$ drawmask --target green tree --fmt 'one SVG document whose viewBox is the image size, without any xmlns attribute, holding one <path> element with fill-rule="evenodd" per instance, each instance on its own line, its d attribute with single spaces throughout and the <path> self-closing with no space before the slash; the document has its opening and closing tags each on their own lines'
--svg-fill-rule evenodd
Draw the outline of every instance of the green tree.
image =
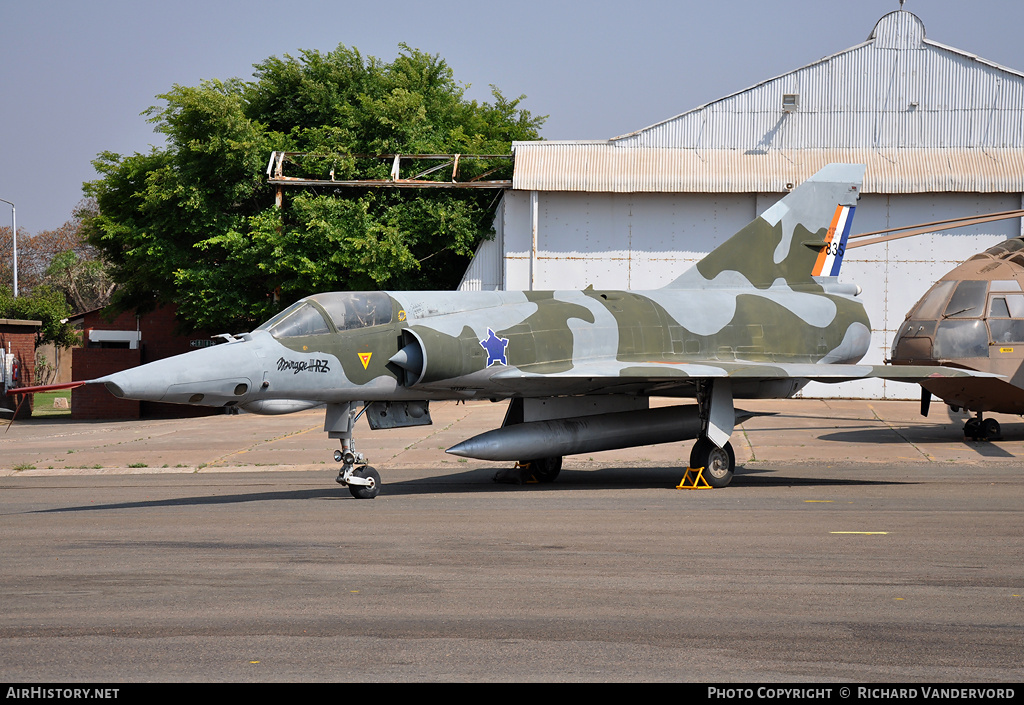
<svg viewBox="0 0 1024 705">
<path fill-rule="evenodd" d="M 73 250 L 67 250 L 56 255 L 52 258 L 45 272 L 45 282 L 51 286 L 62 292 L 74 311 L 80 313 L 104 307 L 109 301 L 114 288 L 102 262 L 95 259 L 84 259 Z"/>
<path fill-rule="evenodd" d="M 0 318 L 41 321 L 42 325 L 37 334 L 36 345 L 52 342 L 61 347 L 70 347 L 80 343 L 80 335 L 68 324 L 67 320 L 73 313 L 62 292 L 43 284 L 35 287 L 27 294 L 14 297 L 11 289 L 5 286 L 0 286 Z"/>
<path fill-rule="evenodd" d="M 87 224 L 91 242 L 101 250 L 117 287 L 112 301 L 120 310 L 174 302 L 187 325 L 236 331 L 264 319 L 301 296 L 318 291 L 386 288 L 443 289 L 455 286 L 476 245 L 491 234 L 493 193 L 475 190 L 359 189 L 291 191 L 279 209 L 264 174 L 271 151 L 282 150 L 314 154 L 294 166 L 321 179 L 331 170 L 337 179 L 386 178 L 391 164 L 357 156 L 385 154 L 508 154 L 512 140 L 537 139 L 542 119 L 519 107 L 522 98 L 508 99 L 492 86 L 493 103 L 470 100 L 443 59 L 402 45 L 400 55 L 389 64 L 341 45 L 333 52 L 303 51 L 297 56 L 272 57 L 256 65 L 253 80 L 206 81 L 195 87 L 174 86 L 148 114 L 167 146 L 127 157 L 103 152 L 94 163 L 101 177 L 85 186 L 100 208 Z M 494 165 L 474 164 L 465 168 L 482 170 Z"/>
</svg>

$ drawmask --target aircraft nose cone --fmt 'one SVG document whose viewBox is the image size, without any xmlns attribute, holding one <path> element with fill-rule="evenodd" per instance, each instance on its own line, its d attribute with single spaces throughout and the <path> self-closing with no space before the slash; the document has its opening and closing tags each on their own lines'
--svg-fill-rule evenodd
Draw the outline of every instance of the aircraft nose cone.
<svg viewBox="0 0 1024 705">
<path fill-rule="evenodd" d="M 253 388 L 252 380 L 261 374 L 256 358 L 249 344 L 242 342 L 224 344 L 157 361 L 119 372 L 97 379 L 116 397 L 125 399 L 220 406 L 231 402 L 242 403 Z"/>
<path fill-rule="evenodd" d="M 111 374 L 100 379 L 108 391 L 116 397 L 121 399 L 158 400 L 166 393 L 167 387 L 166 383 L 161 384 L 159 377 L 143 371 L 147 364 L 143 366 Z"/>
</svg>

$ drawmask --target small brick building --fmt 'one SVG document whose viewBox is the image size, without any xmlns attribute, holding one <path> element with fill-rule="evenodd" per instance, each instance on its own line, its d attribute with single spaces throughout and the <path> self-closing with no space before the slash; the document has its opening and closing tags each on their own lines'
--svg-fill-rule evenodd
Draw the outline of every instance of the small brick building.
<svg viewBox="0 0 1024 705">
<path fill-rule="evenodd" d="M 103 315 L 103 308 L 87 312 L 72 319 L 73 323 L 82 327 L 83 347 L 72 350 L 72 374 L 74 380 L 88 380 L 213 344 L 211 337 L 205 330 L 185 335 L 180 334 L 174 306 L 166 306 L 145 314 L 123 313 L 108 321 Z M 221 409 L 118 399 L 100 385 L 87 385 L 72 390 L 72 417 L 76 419 L 104 419 L 173 418 L 223 413 Z"/>
<path fill-rule="evenodd" d="M 0 393 L 4 394 L 0 401 L 0 407 L 14 409 L 18 403 L 18 399 L 5 395 L 8 388 L 31 386 L 35 383 L 35 374 L 36 358 L 35 353 L 37 332 L 42 325 L 40 321 L 26 320 L 0 319 L 0 346 L 2 350 L 0 357 Z M 32 415 L 32 395 L 27 395 L 18 412 L 18 418 L 25 418 Z"/>
</svg>

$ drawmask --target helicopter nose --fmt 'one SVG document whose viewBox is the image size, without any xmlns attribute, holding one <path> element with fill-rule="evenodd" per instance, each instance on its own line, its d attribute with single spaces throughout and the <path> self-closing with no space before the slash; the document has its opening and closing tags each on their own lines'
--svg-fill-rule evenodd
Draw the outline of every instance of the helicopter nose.
<svg viewBox="0 0 1024 705">
<path fill-rule="evenodd" d="M 218 406 L 244 402 L 252 390 L 252 379 L 261 377 L 256 356 L 248 343 L 239 341 L 215 346 L 156 361 L 97 379 L 116 397 L 125 399 Z"/>
</svg>

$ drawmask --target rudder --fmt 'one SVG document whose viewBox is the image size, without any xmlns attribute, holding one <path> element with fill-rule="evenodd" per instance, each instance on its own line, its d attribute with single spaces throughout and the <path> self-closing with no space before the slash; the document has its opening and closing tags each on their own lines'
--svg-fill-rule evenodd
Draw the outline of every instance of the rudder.
<svg viewBox="0 0 1024 705">
<path fill-rule="evenodd" d="M 671 283 L 667 288 L 753 286 L 766 289 L 781 279 L 789 284 L 810 283 L 818 276 L 833 277 L 839 273 L 866 167 L 860 164 L 828 164 L 701 260 L 691 269 Z"/>
<path fill-rule="evenodd" d="M 819 249 L 817 259 L 811 273 L 812 276 L 838 276 L 845 251 L 856 206 L 837 205 L 833 220 Z"/>
</svg>

